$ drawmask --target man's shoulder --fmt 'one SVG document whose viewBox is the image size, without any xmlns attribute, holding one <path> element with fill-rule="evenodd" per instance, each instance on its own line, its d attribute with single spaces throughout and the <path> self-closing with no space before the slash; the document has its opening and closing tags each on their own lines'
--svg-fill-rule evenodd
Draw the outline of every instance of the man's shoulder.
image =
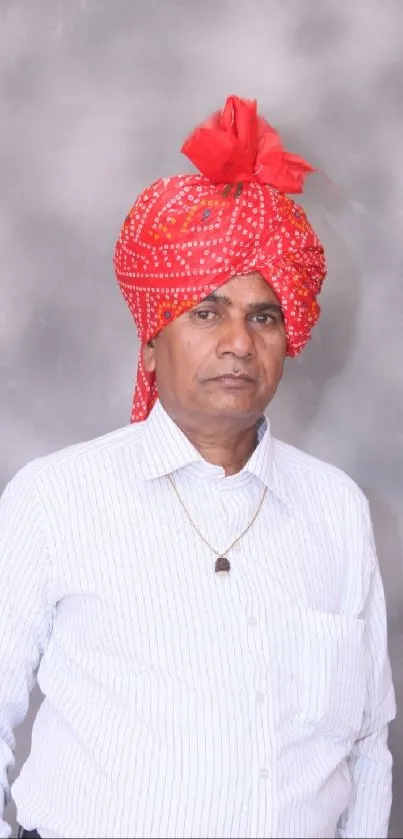
<svg viewBox="0 0 403 839">
<path fill-rule="evenodd" d="M 354 497 L 357 501 L 366 502 L 366 497 L 363 491 L 351 476 L 342 469 L 329 462 L 312 455 L 303 450 L 274 437 L 273 446 L 275 460 L 283 476 L 288 476 L 288 481 L 295 489 L 299 485 L 320 491 L 326 488 L 335 496 L 343 495 L 347 492 L 350 497 Z"/>
<path fill-rule="evenodd" d="M 13 483 L 17 480 L 38 480 L 45 479 L 51 475 L 55 476 L 79 470 L 98 468 L 103 463 L 111 462 L 123 452 L 131 448 L 134 458 L 139 443 L 141 439 L 143 423 L 123 426 L 91 439 L 75 443 L 35 458 L 19 469 L 13 479 Z"/>
</svg>

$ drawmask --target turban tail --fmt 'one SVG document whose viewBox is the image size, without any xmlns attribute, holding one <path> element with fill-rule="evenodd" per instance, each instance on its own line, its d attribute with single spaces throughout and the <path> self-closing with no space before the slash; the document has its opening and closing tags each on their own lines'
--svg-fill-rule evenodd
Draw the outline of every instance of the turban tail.
<svg viewBox="0 0 403 839">
<path fill-rule="evenodd" d="M 115 272 L 123 295 L 134 318 L 142 347 L 177 317 L 195 306 L 220 286 L 237 275 L 259 272 L 277 294 L 284 315 L 288 355 L 295 356 L 303 349 L 320 314 L 317 298 L 326 273 L 324 251 L 302 208 L 284 194 L 302 191 L 304 179 L 312 169 L 305 161 L 284 151 L 277 134 L 256 112 L 256 103 L 230 96 L 223 111 L 214 115 L 191 134 L 181 149 L 199 169 L 200 173 L 157 180 L 140 195 L 123 223 L 114 253 Z M 131 420 L 136 423 L 147 417 L 158 396 L 155 375 L 146 372 L 141 350 Z"/>
</svg>

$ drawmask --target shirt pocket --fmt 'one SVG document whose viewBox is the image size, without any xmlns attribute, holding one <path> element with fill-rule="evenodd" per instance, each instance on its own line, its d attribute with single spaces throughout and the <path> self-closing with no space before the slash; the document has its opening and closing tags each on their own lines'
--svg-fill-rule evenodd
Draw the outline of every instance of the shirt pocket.
<svg viewBox="0 0 403 839">
<path fill-rule="evenodd" d="M 366 661 L 364 637 L 365 621 L 351 616 L 325 613 L 310 610 L 296 609 L 293 613 L 281 618 L 282 630 L 280 634 L 280 643 L 276 645 L 273 662 L 283 710 L 291 721 L 299 727 L 310 727 L 323 737 L 334 740 L 354 742 L 359 733 L 363 716 L 366 686 Z"/>
</svg>

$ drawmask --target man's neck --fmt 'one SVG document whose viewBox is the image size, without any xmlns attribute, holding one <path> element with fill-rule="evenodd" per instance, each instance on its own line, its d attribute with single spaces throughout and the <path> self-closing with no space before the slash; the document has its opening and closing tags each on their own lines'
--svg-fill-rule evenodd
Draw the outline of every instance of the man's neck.
<svg viewBox="0 0 403 839">
<path fill-rule="evenodd" d="M 238 473 L 248 461 L 258 442 L 257 423 L 254 423 L 251 427 L 236 431 L 227 429 L 219 430 L 209 433 L 206 428 L 201 432 L 184 424 L 177 423 L 182 431 L 205 460 L 214 465 L 218 465 L 224 468 L 226 476 Z"/>
</svg>

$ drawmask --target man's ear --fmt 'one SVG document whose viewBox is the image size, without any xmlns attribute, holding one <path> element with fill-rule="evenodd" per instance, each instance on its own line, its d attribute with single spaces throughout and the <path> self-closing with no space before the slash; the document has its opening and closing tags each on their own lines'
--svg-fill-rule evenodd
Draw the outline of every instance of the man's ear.
<svg viewBox="0 0 403 839">
<path fill-rule="evenodd" d="M 149 341 L 143 348 L 142 352 L 143 356 L 144 365 L 148 373 L 151 373 L 155 371 L 155 345 L 154 341 Z"/>
</svg>

